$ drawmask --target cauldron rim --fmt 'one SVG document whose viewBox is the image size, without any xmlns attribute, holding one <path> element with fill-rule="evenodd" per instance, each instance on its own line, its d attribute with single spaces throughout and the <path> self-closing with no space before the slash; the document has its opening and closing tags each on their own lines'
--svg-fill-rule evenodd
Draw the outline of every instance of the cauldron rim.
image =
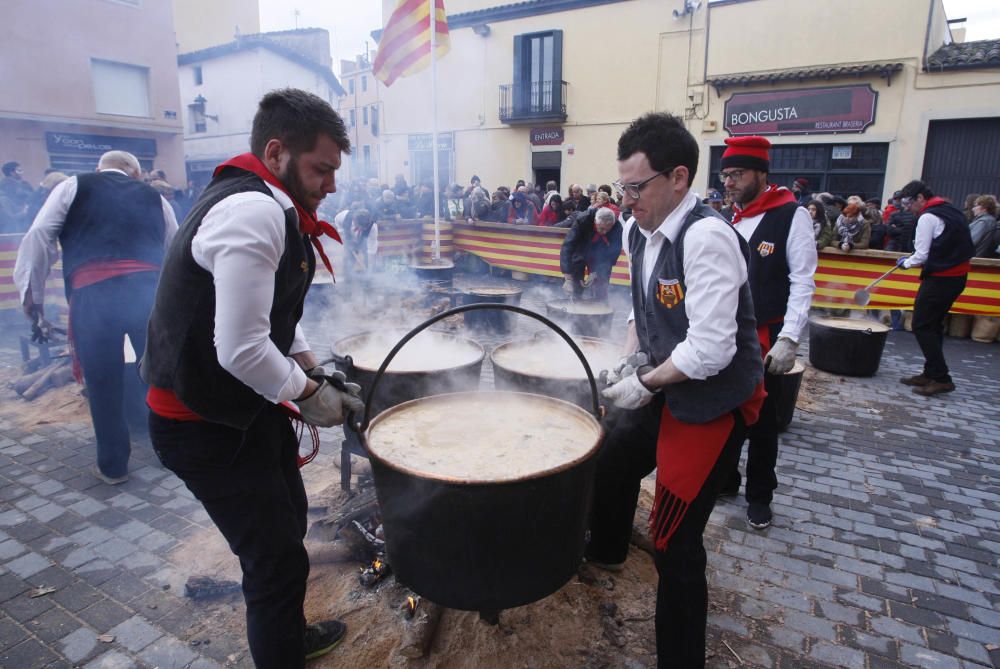
<svg viewBox="0 0 1000 669">
<path fill-rule="evenodd" d="M 880 334 L 889 332 L 891 328 L 880 321 L 870 318 L 853 318 L 821 316 L 810 316 L 808 320 L 810 326 L 816 326 L 834 329 L 846 332 L 856 332 L 864 334 Z M 838 327 L 837 323 L 842 322 L 853 322 L 864 321 L 867 325 L 866 329 Z"/>
<path fill-rule="evenodd" d="M 604 439 L 604 430 L 602 424 L 589 412 L 575 404 L 561 399 L 530 393 L 511 391 L 467 391 L 426 396 L 404 402 L 380 412 L 371 422 L 368 428 L 362 436 L 363 445 L 368 456 L 384 466 L 405 475 L 419 479 L 453 485 L 472 487 L 491 487 L 518 484 L 528 481 L 550 477 L 578 466 L 595 456 Z M 470 479 L 453 477 L 423 472 L 386 459 L 370 448 L 369 438 L 376 425 L 391 415 L 419 403 L 447 401 L 451 397 L 481 394 L 512 396 L 519 396 L 551 404 L 578 415 L 597 427 L 595 443 L 580 456 L 572 460 L 554 467 L 516 478 L 502 479 Z"/>
<path fill-rule="evenodd" d="M 498 351 L 507 347 L 537 343 L 538 339 L 528 338 L 522 338 L 505 341 L 495 347 L 490 354 L 490 361 L 494 367 L 498 367 L 508 372 L 535 379 L 542 380 L 565 381 L 588 381 L 585 372 L 580 376 L 563 376 L 532 373 L 511 367 L 497 362 L 495 356 Z M 615 346 L 613 342 L 598 337 L 580 336 L 575 338 L 578 343 L 596 343 Z M 563 341 L 557 337 L 552 337 L 551 342 L 556 343 Z M 573 353 L 567 344 L 567 350 Z"/>
<path fill-rule="evenodd" d="M 439 270 L 454 269 L 455 265 L 453 261 L 447 260 L 442 260 L 439 262 L 421 263 L 417 263 L 409 265 L 409 268 L 413 270 Z"/>
<path fill-rule="evenodd" d="M 580 303 L 595 304 L 604 304 L 608 311 L 592 312 L 583 312 L 571 311 L 565 306 L 577 303 L 566 299 L 561 300 L 554 300 L 546 303 L 546 308 L 551 309 L 576 317 L 603 317 L 614 316 L 616 310 L 611 305 L 594 300 L 579 300 Z"/>
<path fill-rule="evenodd" d="M 395 370 L 390 367 L 386 370 L 385 375 L 404 375 L 437 373 L 463 369 L 482 364 L 486 356 L 485 348 L 477 340 L 445 331 L 429 329 L 427 333 L 447 339 L 458 340 L 473 345 L 478 351 L 477 357 L 466 362 L 442 367 L 431 367 L 407 370 Z M 377 331 L 373 330 L 356 333 L 342 338 L 334 342 L 332 350 L 340 356 L 351 356 L 353 366 L 357 369 L 375 373 L 379 368 L 382 361 L 374 367 L 358 364 L 349 351 L 344 350 L 345 342 L 364 337 L 371 337 L 377 335 L 396 333 L 401 336 L 407 332 L 404 328 Z M 394 339 L 398 341 L 399 335 Z"/>
<path fill-rule="evenodd" d="M 460 291 L 465 294 L 485 297 L 490 296 L 511 296 L 523 294 L 523 289 L 514 287 L 503 287 L 477 286 Z"/>
</svg>

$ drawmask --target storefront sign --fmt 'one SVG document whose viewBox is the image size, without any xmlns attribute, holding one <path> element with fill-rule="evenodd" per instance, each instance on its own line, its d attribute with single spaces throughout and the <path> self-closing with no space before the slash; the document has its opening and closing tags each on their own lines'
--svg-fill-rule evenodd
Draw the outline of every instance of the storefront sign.
<svg viewBox="0 0 1000 669">
<path fill-rule="evenodd" d="M 564 140 L 564 132 L 563 128 L 557 127 L 541 127 L 530 129 L 530 140 L 532 145 L 561 145 Z"/>
<path fill-rule="evenodd" d="M 852 148 L 851 144 L 846 146 L 832 146 L 831 158 L 834 160 L 850 160 L 852 157 Z"/>
<path fill-rule="evenodd" d="M 129 152 L 140 158 L 154 158 L 157 154 L 155 139 L 68 133 L 45 132 L 48 153 L 56 154 L 99 155 L 112 150 L 120 150 Z"/>
<path fill-rule="evenodd" d="M 725 104 L 724 128 L 732 135 L 828 134 L 847 133 L 861 133 L 874 122 L 878 94 L 868 85 L 772 91 L 761 93 L 735 93 Z"/>
<path fill-rule="evenodd" d="M 434 136 L 430 133 L 425 133 L 421 134 L 414 134 L 408 135 L 408 151 L 431 151 L 432 137 Z M 438 133 L 438 151 L 454 151 L 454 132 Z"/>
</svg>

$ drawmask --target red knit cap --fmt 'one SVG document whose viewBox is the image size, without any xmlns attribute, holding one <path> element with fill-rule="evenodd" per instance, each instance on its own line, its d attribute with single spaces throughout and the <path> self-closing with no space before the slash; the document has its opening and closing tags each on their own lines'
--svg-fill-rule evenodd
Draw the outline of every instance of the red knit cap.
<svg viewBox="0 0 1000 669">
<path fill-rule="evenodd" d="M 764 137 L 758 136 L 729 137 L 724 140 L 727 148 L 721 157 L 720 169 L 735 168 L 744 168 L 753 169 L 765 172 L 769 172 L 769 155 L 768 150 L 772 144 Z"/>
</svg>

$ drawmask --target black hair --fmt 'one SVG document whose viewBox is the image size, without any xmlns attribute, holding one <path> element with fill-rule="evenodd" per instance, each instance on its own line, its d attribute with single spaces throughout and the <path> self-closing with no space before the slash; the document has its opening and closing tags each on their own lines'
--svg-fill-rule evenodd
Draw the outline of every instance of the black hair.
<svg viewBox="0 0 1000 669">
<path fill-rule="evenodd" d="M 258 158 L 263 159 L 266 145 L 272 139 L 277 139 L 295 155 L 310 151 L 314 148 L 319 134 L 327 135 L 345 153 L 350 154 L 351 147 L 344 123 L 340 117 L 327 102 L 315 95 L 299 89 L 287 88 L 269 92 L 260 101 L 258 110 L 253 120 L 250 143 L 251 150 Z"/>
<path fill-rule="evenodd" d="M 825 206 L 823 202 L 817 199 L 811 199 L 806 205 L 806 210 L 811 205 L 815 207 L 818 215 L 821 216 L 823 221 L 827 220 L 826 219 Z"/>
<path fill-rule="evenodd" d="M 3 174 L 9 177 L 19 167 L 19 163 L 15 161 L 10 161 L 3 164 L 2 169 Z"/>
<path fill-rule="evenodd" d="M 682 165 L 688 169 L 688 187 L 692 183 L 697 170 L 699 151 L 698 143 L 685 127 L 681 118 L 667 113 L 656 112 L 646 114 L 634 120 L 621 136 L 618 143 L 618 160 L 624 161 L 637 152 L 644 152 L 653 170 L 660 172 Z"/>
<path fill-rule="evenodd" d="M 561 210 L 563 206 L 563 202 L 562 197 L 558 194 L 553 194 L 549 200 L 550 207 L 553 209 L 557 209 Z"/>
<path fill-rule="evenodd" d="M 931 199 L 934 195 L 932 191 L 921 181 L 917 180 L 912 180 L 900 189 L 900 197 L 905 198 L 915 198 L 919 195 L 923 195 L 926 200 Z"/>
<path fill-rule="evenodd" d="M 873 204 L 877 208 L 881 208 L 881 200 L 877 198 L 870 198 L 866 200 L 865 199 L 865 204 Z"/>
</svg>

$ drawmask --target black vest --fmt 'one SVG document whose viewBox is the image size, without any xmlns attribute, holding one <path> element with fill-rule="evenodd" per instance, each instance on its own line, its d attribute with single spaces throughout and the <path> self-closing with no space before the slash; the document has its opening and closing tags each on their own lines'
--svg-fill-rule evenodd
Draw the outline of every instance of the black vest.
<svg viewBox="0 0 1000 669">
<path fill-rule="evenodd" d="M 944 229 L 938 237 L 932 240 L 927 261 L 925 262 L 920 275 L 922 279 L 936 272 L 943 271 L 968 261 L 975 255 L 975 248 L 972 241 L 969 225 L 962 211 L 947 203 L 941 203 L 925 209 L 923 213 L 930 213 L 940 218 L 944 223 Z"/>
<path fill-rule="evenodd" d="M 184 405 L 204 419 L 245 430 L 268 401 L 221 367 L 214 344 L 215 290 L 212 275 L 195 262 L 191 249 L 192 241 L 208 211 L 227 196 L 250 191 L 273 195 L 265 182 L 252 173 L 231 167 L 225 169 L 210 183 L 192 209 L 171 245 L 164 264 L 148 328 L 146 350 L 140 365 L 141 376 L 149 385 L 171 390 Z M 275 289 L 270 315 L 270 338 L 281 353 L 287 356 L 293 342 L 296 325 L 302 315 L 304 299 L 315 269 L 315 259 L 311 245 L 299 231 L 298 218 L 293 208 L 285 211 L 285 248 L 274 277 Z"/>
<path fill-rule="evenodd" d="M 95 260 L 134 260 L 161 266 L 164 258 L 165 225 L 162 200 L 159 194 L 150 186 L 116 171 L 106 171 L 77 175 L 77 191 L 59 236 L 67 296 L 70 292 L 71 276 L 80 266 Z"/>
<path fill-rule="evenodd" d="M 725 219 L 707 205 L 698 204 L 686 218 L 674 242 L 665 241 L 653 268 L 648 286 L 642 286 L 642 263 L 646 239 L 635 226 L 630 233 L 630 256 L 632 260 L 632 295 L 636 329 L 641 349 L 649 354 L 657 366 L 669 358 L 674 348 L 686 338 L 689 327 L 684 301 L 687 290 L 683 267 L 683 239 L 690 227 L 705 218 Z M 671 413 L 679 420 L 690 423 L 705 423 L 737 408 L 750 398 L 763 376 L 762 358 L 753 315 L 753 303 L 748 282 L 740 287 L 737 315 L 736 352 L 730 364 L 720 372 L 704 380 L 690 380 L 665 386 L 662 390 Z M 748 254 L 746 243 L 733 228 L 745 260 Z"/>
<path fill-rule="evenodd" d="M 794 214 L 799 205 L 791 202 L 767 211 L 748 241 L 750 255 L 748 280 L 753 298 L 755 319 L 760 325 L 784 318 L 790 291 L 789 267 L 787 256 L 787 241 Z"/>
</svg>

